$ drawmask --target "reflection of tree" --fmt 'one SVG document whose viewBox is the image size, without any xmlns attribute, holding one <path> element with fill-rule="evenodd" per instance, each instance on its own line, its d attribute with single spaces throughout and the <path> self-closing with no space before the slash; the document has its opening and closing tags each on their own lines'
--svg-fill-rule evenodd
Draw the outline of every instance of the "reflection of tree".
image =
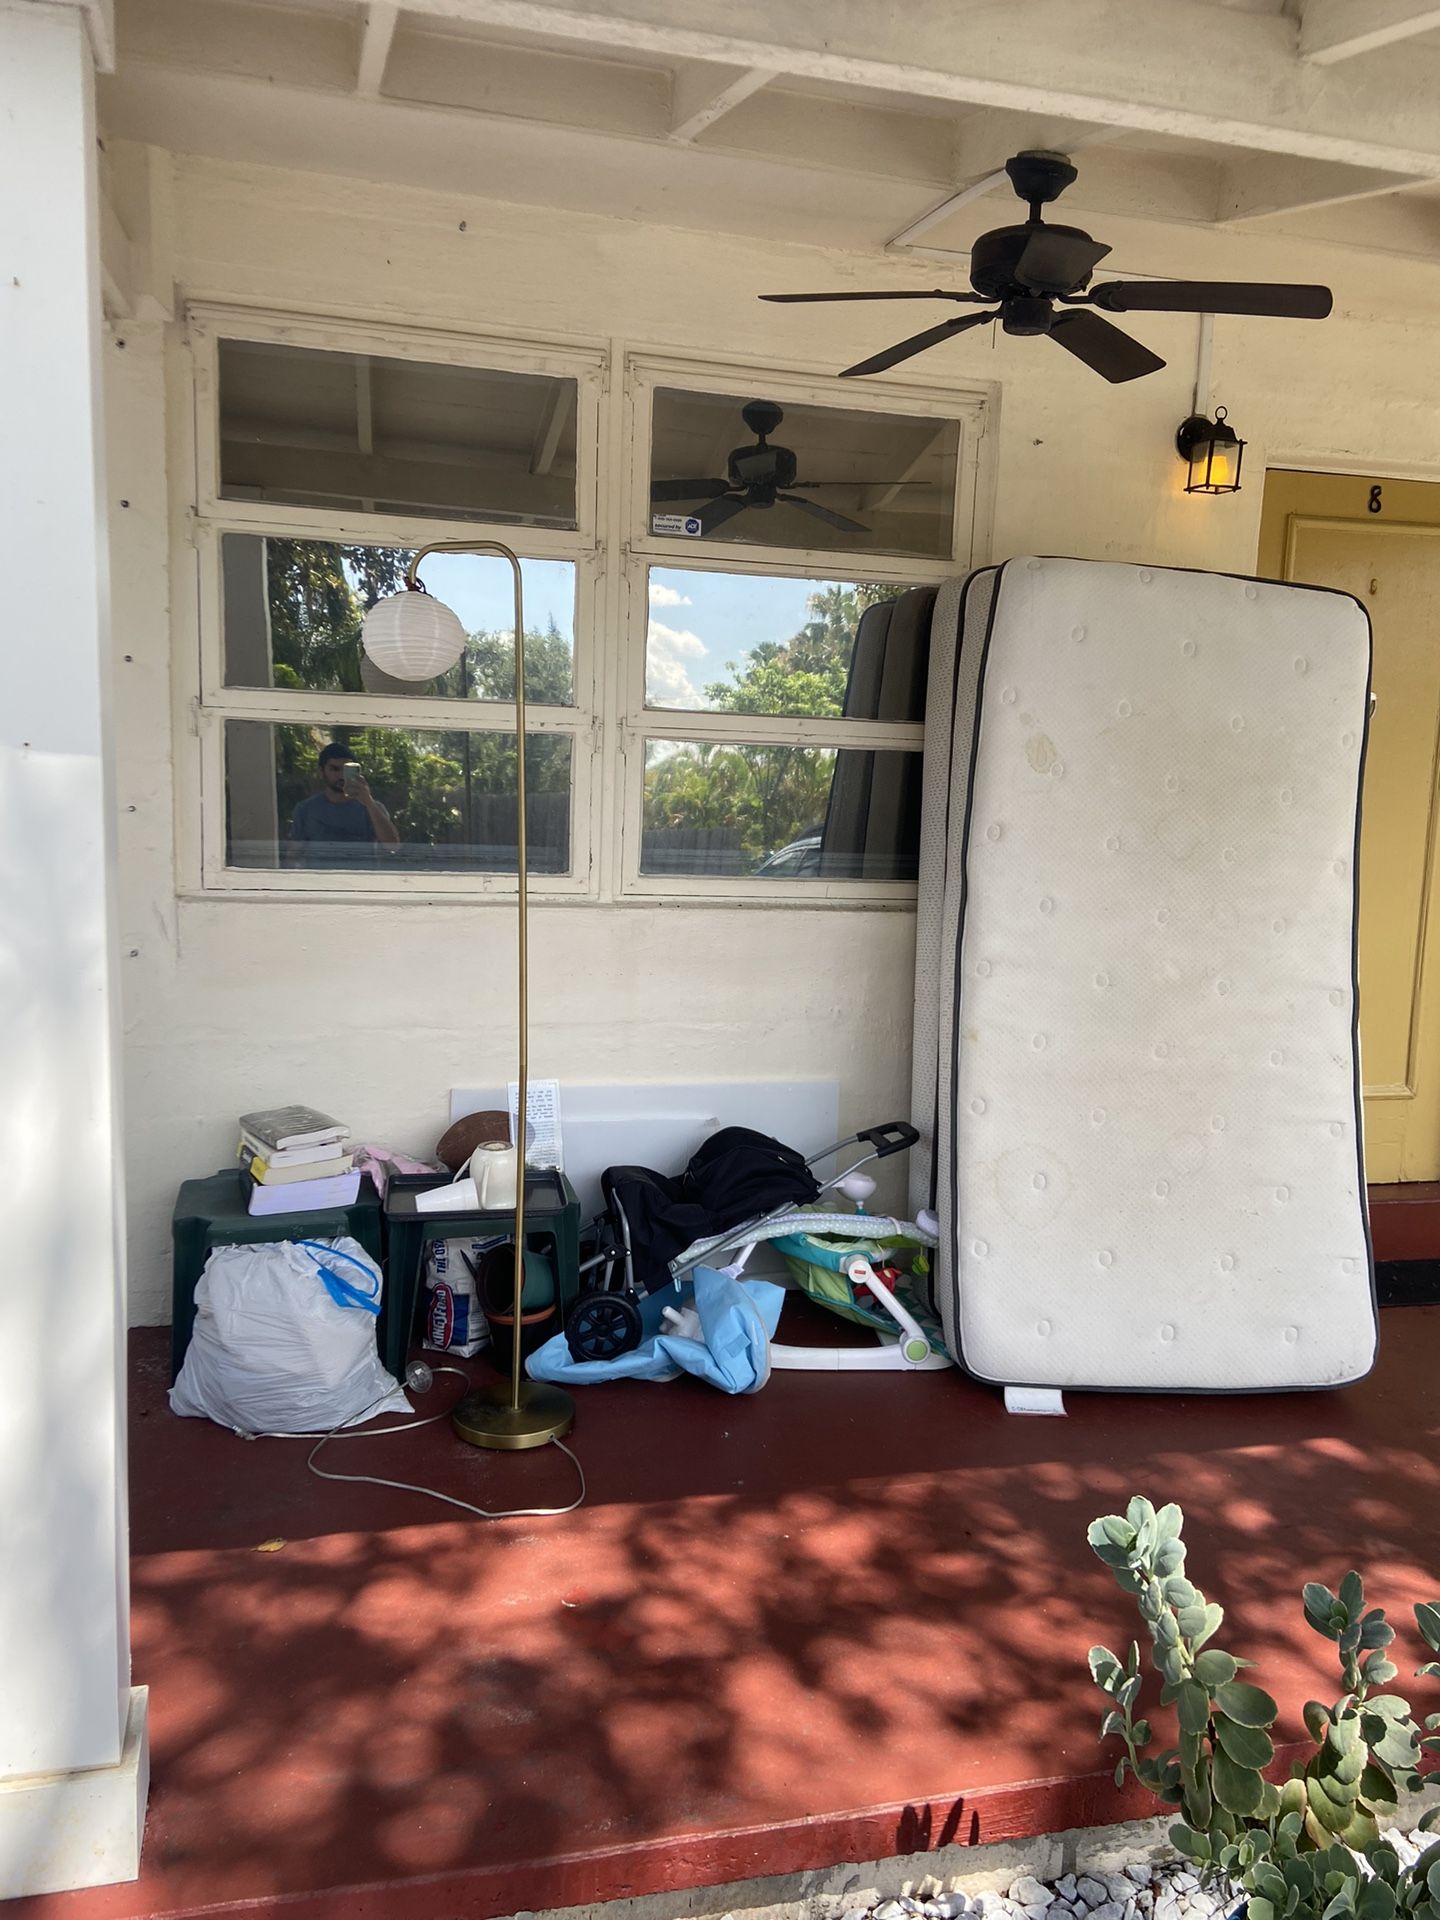
<svg viewBox="0 0 1440 1920">
<path fill-rule="evenodd" d="M 277 801 L 282 835 L 300 799 L 317 788 L 317 753 L 331 739 L 342 741 L 364 767 L 372 789 L 388 808 L 406 845 L 467 845 L 496 840 L 496 823 L 516 789 L 514 734 L 304 724 L 275 727 Z M 274 686 L 310 691 L 362 692 L 360 630 L 367 607 L 402 586 L 408 552 L 271 538 L 266 543 L 267 589 Z M 470 634 L 461 662 L 422 691 L 436 696 L 514 699 L 514 635 L 507 631 Z M 571 698 L 571 649 L 552 618 L 546 631 L 526 631 L 526 695 L 536 703 L 563 704 Z M 569 794 L 570 766 L 568 738 L 530 735 L 526 752 L 531 796 Z M 513 844 L 513 808 L 503 837 Z"/>
<path fill-rule="evenodd" d="M 646 772 L 645 823 L 648 832 L 739 829 L 741 851 L 749 865 L 811 831 L 820 831 L 837 760 L 834 750 L 777 746 L 689 744 L 678 748 Z M 857 623 L 864 609 L 903 591 L 886 583 L 835 583 L 820 587 L 808 597 L 806 623 L 790 640 L 760 642 L 739 662 L 727 662 L 729 678 L 706 686 L 707 707 L 722 712 L 831 718 L 843 716 Z"/>
</svg>

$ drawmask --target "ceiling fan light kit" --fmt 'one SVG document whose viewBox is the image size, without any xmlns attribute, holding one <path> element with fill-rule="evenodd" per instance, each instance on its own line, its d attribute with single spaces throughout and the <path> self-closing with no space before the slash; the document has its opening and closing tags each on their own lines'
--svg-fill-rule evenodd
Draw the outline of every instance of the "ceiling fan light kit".
<svg viewBox="0 0 1440 1920">
<path fill-rule="evenodd" d="M 1331 313 L 1332 292 L 1320 285 L 1185 281 L 1111 281 L 1089 285 L 1094 268 L 1111 250 L 1079 228 L 1044 221 L 1041 211 L 1078 178 L 1066 156 L 1044 150 L 1016 154 L 1004 168 L 1029 213 L 1025 222 L 992 230 L 977 237 L 970 250 L 971 291 L 877 292 L 761 295 L 772 302 L 797 303 L 920 298 L 990 306 L 990 311 L 960 315 L 941 322 L 841 371 L 844 379 L 884 372 L 960 333 L 999 321 L 1004 332 L 1019 337 L 1048 337 L 1111 383 L 1123 383 L 1160 370 L 1166 362 L 1104 317 L 1103 313 L 1150 312 L 1214 313 L 1320 319 Z"/>
</svg>

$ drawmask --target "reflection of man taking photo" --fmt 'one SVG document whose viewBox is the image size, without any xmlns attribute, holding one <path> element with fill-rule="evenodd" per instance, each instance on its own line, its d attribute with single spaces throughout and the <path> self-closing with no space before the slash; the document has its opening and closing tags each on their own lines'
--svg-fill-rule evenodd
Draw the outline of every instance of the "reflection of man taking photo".
<svg viewBox="0 0 1440 1920">
<path fill-rule="evenodd" d="M 371 793 L 366 779 L 346 747 L 334 741 L 323 748 L 318 757 L 321 790 L 303 799 L 294 810 L 290 836 L 293 857 L 299 864 L 337 866 L 366 863 L 377 846 L 396 847 L 400 842 L 400 835 L 384 806 Z"/>
</svg>

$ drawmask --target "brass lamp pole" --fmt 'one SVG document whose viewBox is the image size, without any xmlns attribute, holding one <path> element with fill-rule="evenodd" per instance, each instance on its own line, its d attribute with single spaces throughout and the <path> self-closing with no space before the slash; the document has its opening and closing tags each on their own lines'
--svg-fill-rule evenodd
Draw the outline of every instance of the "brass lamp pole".
<svg viewBox="0 0 1440 1920">
<path fill-rule="evenodd" d="M 409 561 L 405 585 L 410 592 L 427 593 L 417 575 L 422 560 L 435 553 L 493 556 L 509 561 L 514 585 L 515 688 L 517 773 L 518 1007 L 517 1177 L 514 1227 L 513 1333 L 509 1382 L 475 1390 L 462 1401 L 451 1418 L 455 1432 L 469 1444 L 493 1449 L 520 1450 L 542 1445 L 565 1434 L 574 1423 L 574 1402 L 558 1387 L 523 1378 L 522 1353 L 526 1188 L 525 1145 L 528 1108 L 528 895 L 525 744 L 525 657 L 522 574 L 518 557 L 507 545 L 492 541 L 454 541 L 425 546 Z"/>
</svg>

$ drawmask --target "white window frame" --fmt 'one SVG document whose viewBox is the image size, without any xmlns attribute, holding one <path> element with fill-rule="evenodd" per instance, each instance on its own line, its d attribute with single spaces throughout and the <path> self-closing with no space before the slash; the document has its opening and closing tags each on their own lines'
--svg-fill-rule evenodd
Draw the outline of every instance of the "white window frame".
<svg viewBox="0 0 1440 1920">
<path fill-rule="evenodd" d="M 171 384 L 187 383 L 193 440 L 172 445 L 188 469 L 184 491 L 194 506 L 185 513 L 175 597 L 180 718 L 177 742 L 190 734 L 194 779 L 177 781 L 177 846 L 182 892 L 305 897 L 515 896 L 517 879 L 508 873 L 234 868 L 225 865 L 224 728 L 230 720 L 497 733 L 515 732 L 515 703 L 228 687 L 224 683 L 222 616 L 222 539 L 231 532 L 409 550 L 443 540 L 496 539 L 517 548 L 523 558 L 564 560 L 575 565 L 573 705 L 528 707 L 527 734 L 558 733 L 571 738 L 570 872 L 562 875 L 531 874 L 528 890 L 538 898 L 594 897 L 598 869 L 599 633 L 604 581 L 597 513 L 599 452 L 606 363 L 600 350 L 526 345 L 424 329 L 304 319 L 260 310 L 198 305 L 189 309 L 184 351 L 189 363 Z M 576 529 L 519 528 L 510 522 L 363 513 L 227 499 L 220 495 L 219 340 L 224 338 L 569 378 L 576 382 Z"/>
<path fill-rule="evenodd" d="M 531 894 L 557 902 L 907 908 L 916 898 L 914 882 L 641 874 L 645 740 L 666 739 L 919 751 L 923 725 L 645 708 L 649 568 L 655 566 L 831 580 L 855 577 L 909 587 L 964 573 L 989 556 L 994 390 L 866 380 L 837 392 L 833 377 L 749 359 L 691 361 L 659 348 L 562 343 L 197 302 L 167 353 L 167 454 L 171 475 L 172 611 L 177 888 L 182 897 L 313 900 L 514 899 L 513 874 L 232 868 L 225 865 L 224 726 L 228 719 L 514 733 L 514 704 L 224 687 L 220 540 L 226 531 L 408 549 L 446 539 L 499 539 L 531 558 L 569 560 L 576 569 L 573 706 L 528 708 L 527 731 L 571 738 L 570 873 L 530 876 Z M 223 338 L 571 378 L 577 386 L 576 529 L 523 529 L 506 522 L 349 512 L 221 498 L 219 488 L 218 342 Z M 785 402 L 956 420 L 960 426 L 952 554 L 927 557 L 700 542 L 651 532 L 649 492 L 651 399 L 656 386 L 722 394 L 755 392 Z"/>
<path fill-rule="evenodd" d="M 627 357 L 625 375 L 627 469 L 624 491 L 627 532 L 622 582 L 624 643 L 620 732 L 623 764 L 621 896 L 637 900 L 868 905 L 914 903 L 914 881 L 651 874 L 641 872 L 646 741 L 699 740 L 721 743 L 921 751 L 924 723 L 697 712 L 645 706 L 648 576 L 652 567 L 823 580 L 861 578 L 909 588 L 968 571 L 986 546 L 984 520 L 990 493 L 985 437 L 987 396 L 980 392 L 865 380 L 837 395 L 834 383 L 751 365 L 698 367 L 682 360 L 637 352 Z M 726 395 L 753 392 L 785 402 L 958 421 L 960 428 L 951 553 L 933 557 L 785 548 L 748 542 L 725 545 L 653 533 L 649 492 L 653 397 L 657 387 Z"/>
</svg>

